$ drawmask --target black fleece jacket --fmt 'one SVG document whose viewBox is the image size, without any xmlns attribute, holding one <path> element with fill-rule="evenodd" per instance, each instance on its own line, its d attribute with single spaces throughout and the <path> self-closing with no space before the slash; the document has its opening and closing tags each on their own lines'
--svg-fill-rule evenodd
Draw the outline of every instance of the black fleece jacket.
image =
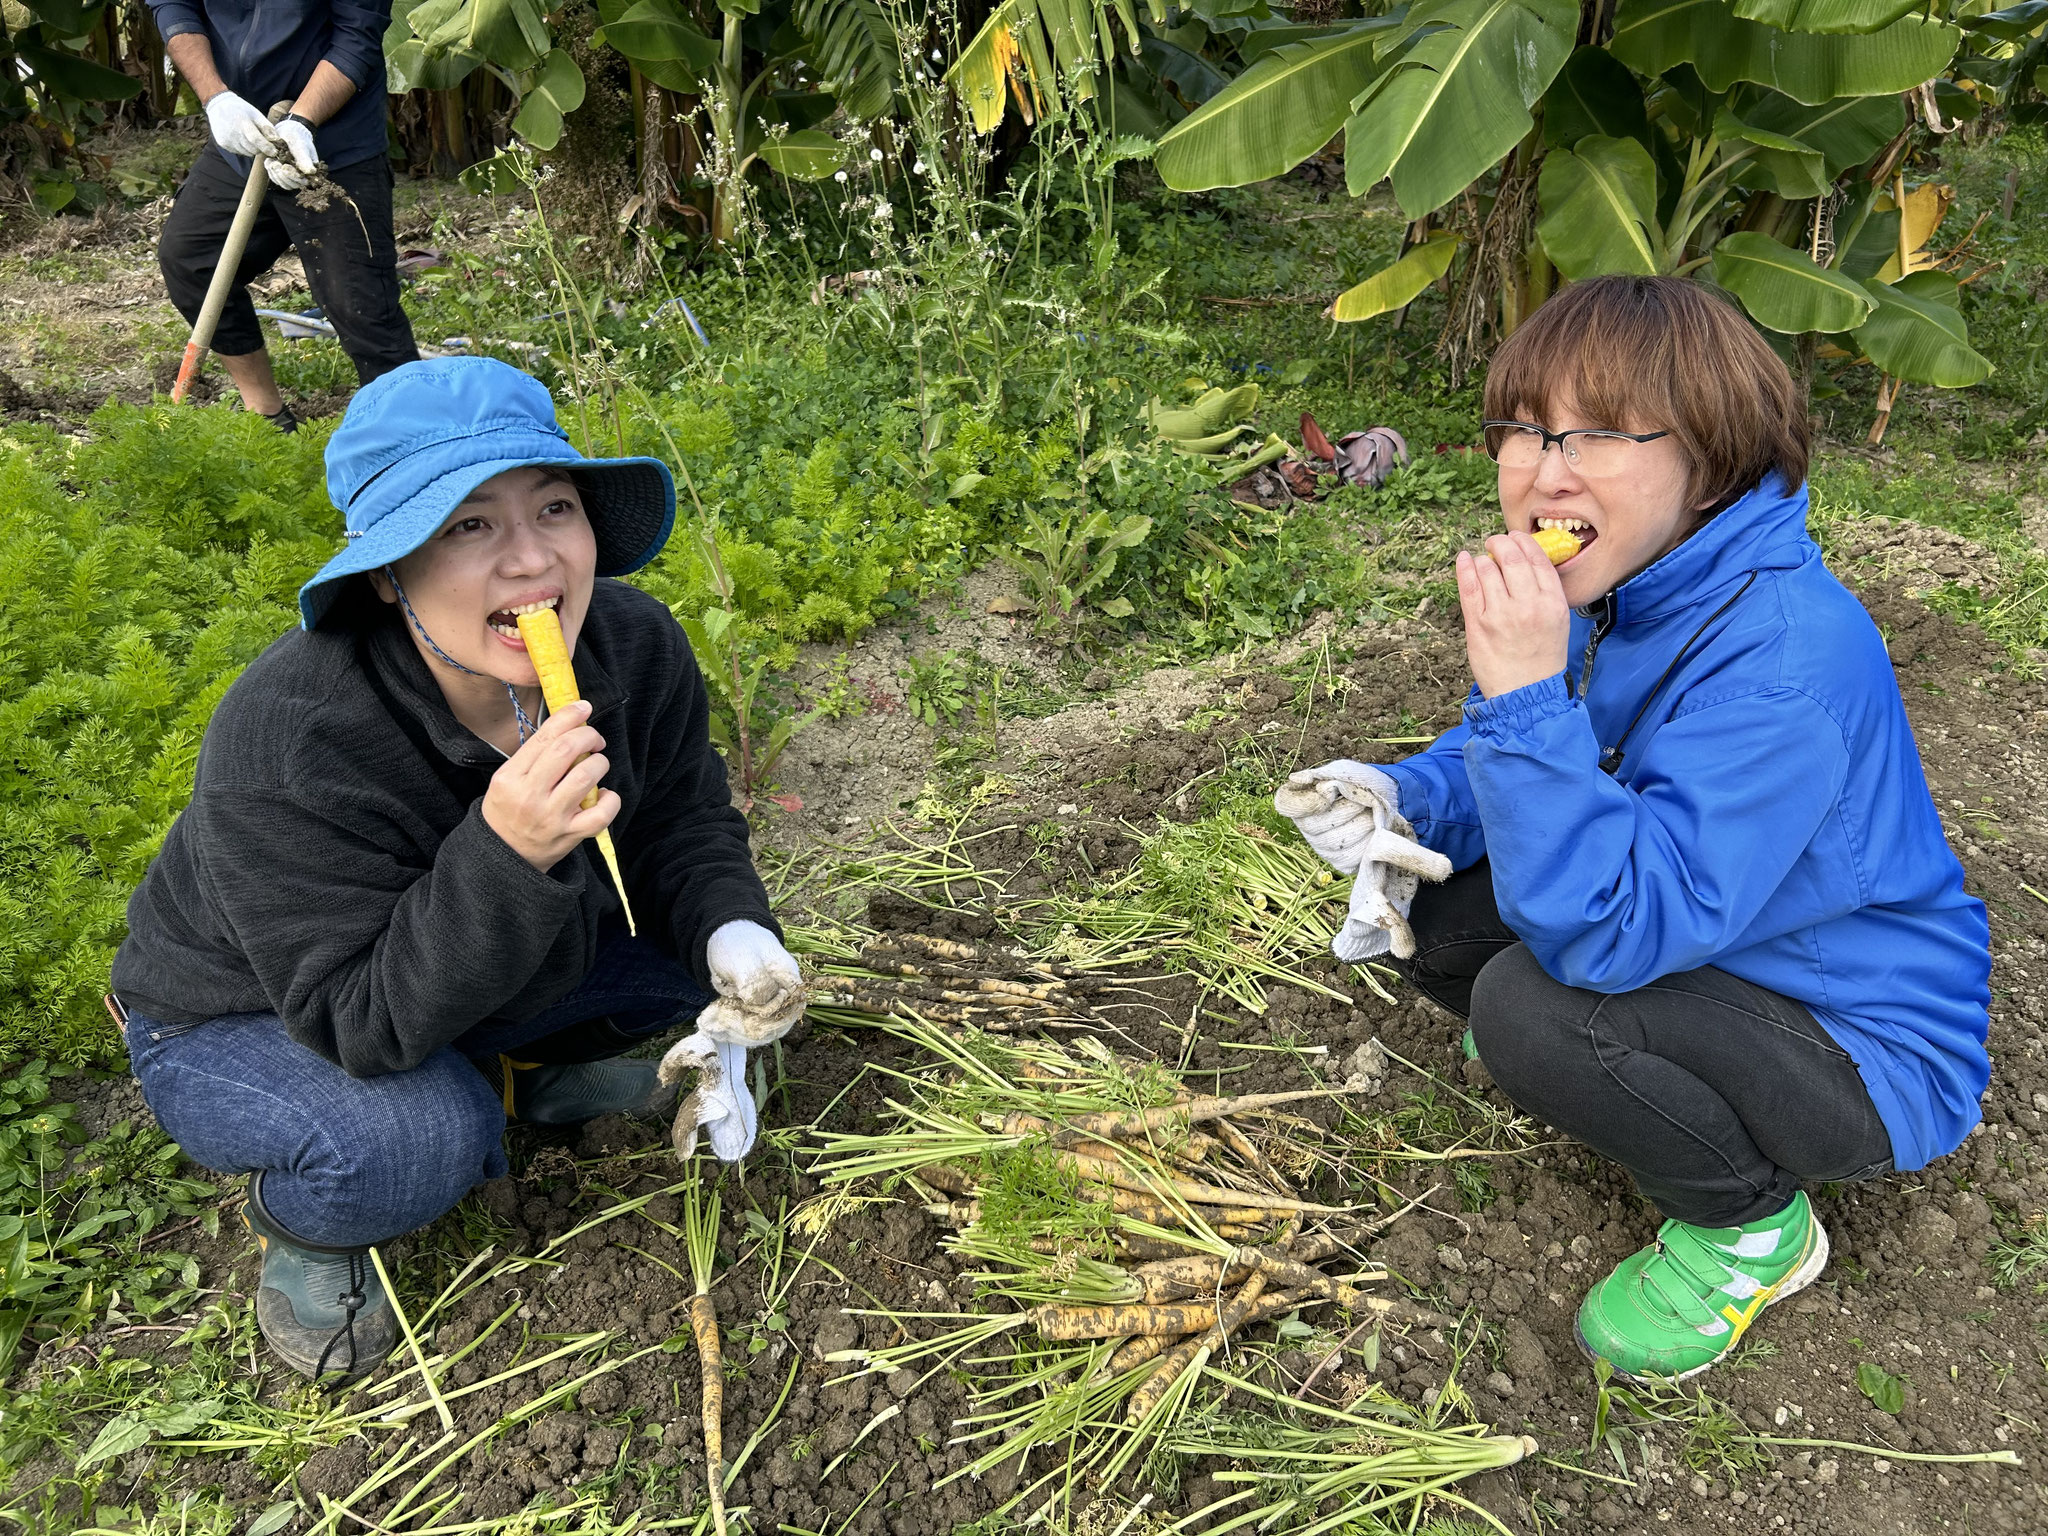
<svg viewBox="0 0 2048 1536">
<path fill-rule="evenodd" d="M 600 855 L 588 841 L 546 873 L 535 870 L 483 821 L 480 802 L 501 755 L 457 722 L 393 609 L 375 601 L 352 603 L 347 625 L 287 634 L 271 645 L 230 688 L 209 725 L 197 765 L 195 792 L 128 907 L 129 935 L 113 961 L 113 988 L 129 1010 L 170 1023 L 273 1010 L 294 1039 L 361 1078 L 410 1068 L 484 1019 L 523 1019 L 567 995 L 592 966 L 601 916 L 619 905 Z M 681 629 L 659 601 L 619 582 L 599 580 L 577 644 L 574 668 L 611 766 L 605 782 L 623 801 L 612 830 L 641 934 L 686 963 L 707 987 L 706 940 L 724 922 L 747 918 L 779 932 L 751 859 L 745 818 L 731 806 L 723 763 L 709 744 L 706 688 Z"/>
</svg>

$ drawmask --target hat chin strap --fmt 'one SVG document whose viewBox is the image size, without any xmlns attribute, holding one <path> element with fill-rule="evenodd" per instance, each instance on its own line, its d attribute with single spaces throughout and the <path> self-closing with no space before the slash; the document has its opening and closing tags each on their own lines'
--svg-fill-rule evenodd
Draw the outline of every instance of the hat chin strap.
<svg viewBox="0 0 2048 1536">
<path fill-rule="evenodd" d="M 459 662 L 436 643 L 418 618 L 397 575 L 394 564 L 382 568 L 397 594 L 402 609 L 423 642 L 440 661 L 459 672 L 480 678 L 489 676 Z M 506 691 L 515 713 L 520 743 L 524 744 L 537 728 L 520 703 L 514 685 L 502 679 L 490 679 L 500 682 Z"/>
</svg>

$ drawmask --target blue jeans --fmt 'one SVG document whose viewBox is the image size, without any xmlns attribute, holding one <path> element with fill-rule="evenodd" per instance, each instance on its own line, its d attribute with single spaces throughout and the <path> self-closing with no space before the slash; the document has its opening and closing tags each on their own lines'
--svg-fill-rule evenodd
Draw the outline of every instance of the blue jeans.
<svg viewBox="0 0 2048 1536">
<path fill-rule="evenodd" d="M 425 1225 L 455 1205 L 474 1185 L 509 1171 L 502 1145 L 505 1117 L 498 1089 L 470 1061 L 513 1051 L 554 1061 L 579 1061 L 617 1053 L 692 1018 L 710 1000 L 685 967 L 646 943 L 620 935 L 603 940 L 592 972 L 568 996 L 525 1022 L 484 1021 L 410 1070 L 361 1080 L 291 1039 L 274 1012 L 235 1014 L 198 1024 L 165 1024 L 130 1012 L 125 1031 L 133 1070 L 156 1119 L 191 1159 L 221 1173 L 264 1172 L 264 1203 L 278 1223 L 309 1242 L 340 1247 L 380 1242 Z"/>
</svg>

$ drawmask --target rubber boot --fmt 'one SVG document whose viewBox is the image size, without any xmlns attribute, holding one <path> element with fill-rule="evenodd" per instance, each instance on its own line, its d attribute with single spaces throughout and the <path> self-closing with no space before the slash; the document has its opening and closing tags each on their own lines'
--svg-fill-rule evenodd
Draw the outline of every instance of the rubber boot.
<svg viewBox="0 0 2048 1536">
<path fill-rule="evenodd" d="M 243 1221 L 257 1241 L 262 1258 L 257 1304 L 258 1327 L 274 1353 L 292 1369 L 317 1381 L 333 1369 L 349 1379 L 372 1371 L 388 1357 L 399 1338 L 395 1310 L 371 1264 L 368 1247 L 338 1247 L 311 1243 L 287 1232 L 269 1213 L 262 1199 L 262 1171 L 251 1176 L 243 1209 Z"/>
</svg>

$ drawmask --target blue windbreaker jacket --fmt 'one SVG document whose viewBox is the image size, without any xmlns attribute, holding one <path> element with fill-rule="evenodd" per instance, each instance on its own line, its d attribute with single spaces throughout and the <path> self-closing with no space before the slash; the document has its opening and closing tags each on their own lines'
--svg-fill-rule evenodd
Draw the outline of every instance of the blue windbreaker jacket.
<svg viewBox="0 0 2048 1536">
<path fill-rule="evenodd" d="M 297 97 L 322 59 L 330 63 L 354 84 L 357 92 L 313 135 L 322 160 L 335 169 L 383 154 L 387 144 L 384 34 L 390 22 L 391 0 L 166 0 L 147 0 L 163 39 L 202 32 L 210 42 L 216 67 L 227 87 L 266 113 L 276 101 Z M 233 164 L 246 172 L 245 158 L 229 156 Z"/>
<path fill-rule="evenodd" d="M 1555 980 L 1602 993 L 1626 993 L 1663 975 L 1711 965 L 1805 1004 L 1856 1064 L 1891 1137 L 1896 1167 L 1910 1171 L 1957 1147 L 1980 1117 L 1979 1100 L 1988 1080 L 1989 932 L 1984 904 L 1964 891 L 1964 872 L 1945 841 L 1881 635 L 1856 599 L 1828 572 L 1805 527 L 1808 495 L 1770 480 L 1573 622 L 1569 671 L 1487 701 L 1473 690 L 1462 725 L 1389 771 L 1420 839 L 1464 868 L 1489 857 L 1500 913 Z M 1706 630 L 1658 691 L 1658 677 L 1754 571 L 1757 579 Z M 1647 701 L 1616 776 L 1599 765 Z"/>
</svg>

